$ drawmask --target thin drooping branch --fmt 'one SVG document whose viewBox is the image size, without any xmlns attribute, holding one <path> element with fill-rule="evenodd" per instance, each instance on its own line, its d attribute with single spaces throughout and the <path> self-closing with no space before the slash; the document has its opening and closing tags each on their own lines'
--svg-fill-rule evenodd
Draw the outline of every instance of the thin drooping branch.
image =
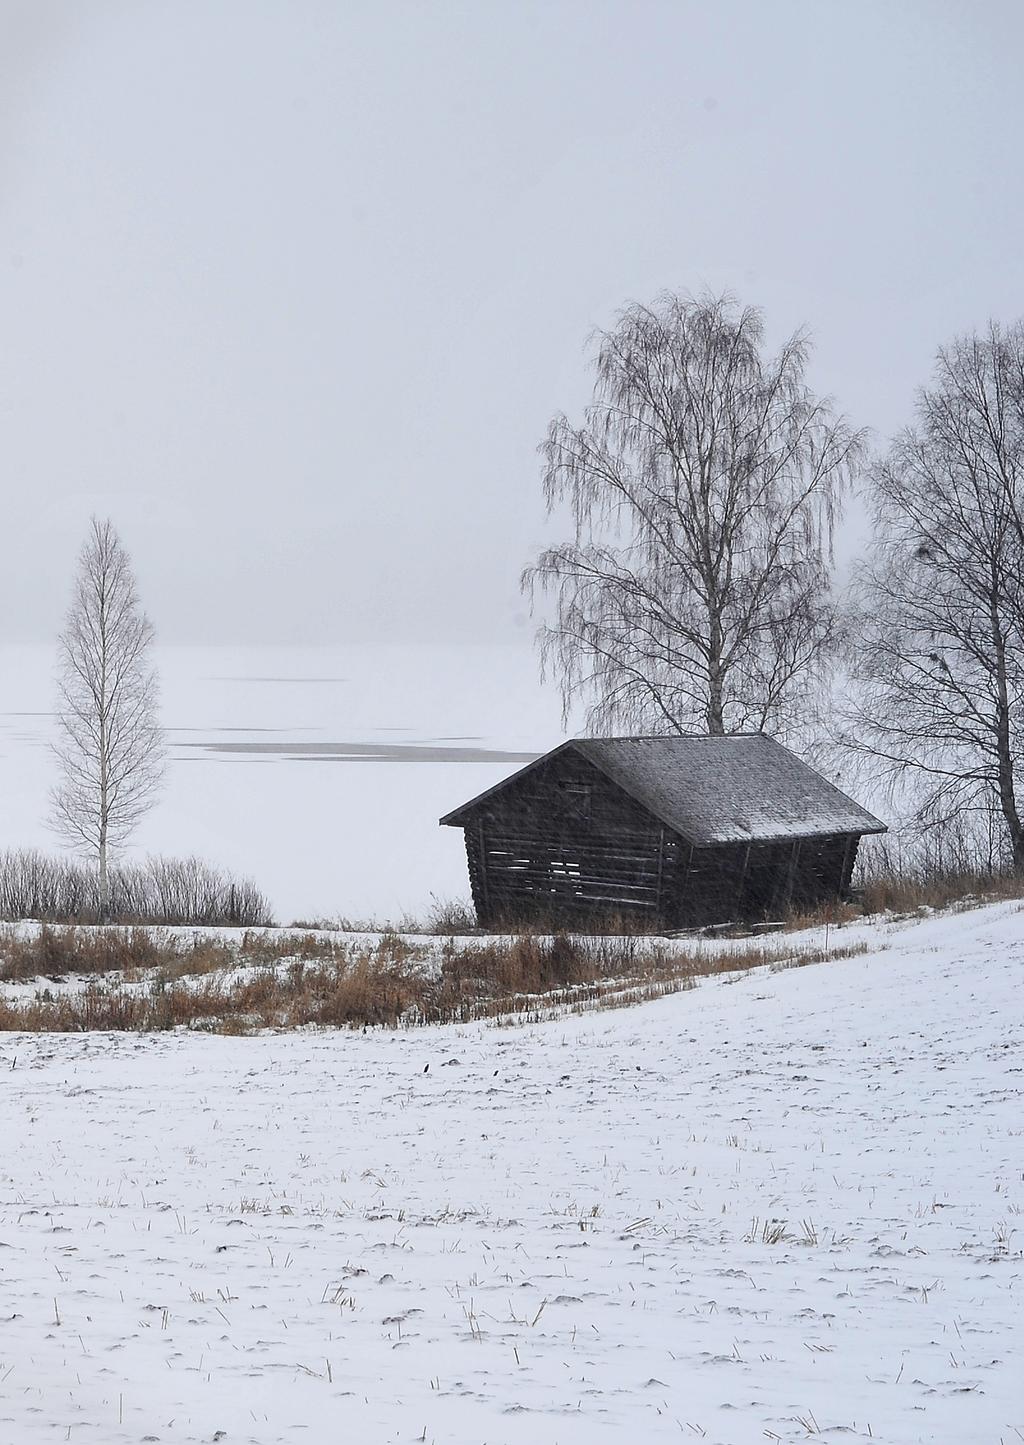
<svg viewBox="0 0 1024 1445">
<path fill-rule="evenodd" d="M 726 298 L 664 296 L 652 307 L 633 305 L 622 312 L 614 329 L 597 338 L 594 399 L 578 426 L 556 416 L 543 446 L 545 497 L 552 514 L 566 507 L 573 523 L 573 540 L 548 548 L 524 574 L 523 585 L 536 602 L 543 595 L 553 603 L 553 619 L 539 632 L 544 667 L 559 678 L 566 714 L 578 699 L 587 703 L 590 728 L 716 733 L 770 729 L 784 732 L 805 715 L 839 642 L 839 624 L 831 593 L 831 540 L 841 494 L 858 461 L 862 440 L 805 383 L 807 342 L 797 335 L 773 358 L 764 356 L 762 316 L 751 308 L 739 310 Z"/>
<path fill-rule="evenodd" d="M 74 596 L 58 644 L 58 738 L 55 749 L 62 779 L 51 795 L 54 824 L 70 841 L 96 857 L 102 910 L 108 903 L 108 860 L 111 851 L 124 843 L 154 801 L 163 778 L 164 744 L 157 718 L 158 682 L 148 656 L 154 630 L 140 608 L 130 562 L 111 523 L 94 520 L 80 557 Z"/>
</svg>

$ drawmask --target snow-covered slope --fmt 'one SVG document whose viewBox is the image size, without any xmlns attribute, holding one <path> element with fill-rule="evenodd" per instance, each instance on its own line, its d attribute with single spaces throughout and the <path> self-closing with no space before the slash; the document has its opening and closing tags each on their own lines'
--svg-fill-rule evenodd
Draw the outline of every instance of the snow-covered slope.
<svg viewBox="0 0 1024 1445">
<path fill-rule="evenodd" d="M 1024 1439 L 1024 1392 L 1021 1388 L 1024 1124 L 1020 1020 L 1024 915 L 1015 904 L 878 931 L 879 950 L 863 957 L 718 983 L 634 1009 L 523 1027 L 223 1039 L 203 1036 L 0 1036 L 3 1156 L 0 1171 L 0 1441 L 111 1445 L 160 1442 L 537 1442 L 541 1445 L 702 1440 L 736 1445 L 809 1439 L 992 1443 Z"/>
</svg>

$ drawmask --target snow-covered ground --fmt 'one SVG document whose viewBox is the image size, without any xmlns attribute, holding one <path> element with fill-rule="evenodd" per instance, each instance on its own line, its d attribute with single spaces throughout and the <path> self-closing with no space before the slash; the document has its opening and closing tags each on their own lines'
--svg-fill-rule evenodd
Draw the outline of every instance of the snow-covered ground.
<svg viewBox="0 0 1024 1445">
<path fill-rule="evenodd" d="M 1015 903 L 879 930 L 872 954 L 717 983 L 636 1008 L 526 1026 L 224 1038 L 201 1035 L 0 1036 L 0 1441 L 119 1445 L 139 1442 L 430 1442 L 481 1445 L 702 1440 L 732 1445 L 820 1439 L 1007 1445 L 1024 1439 L 1024 1267 L 1021 1004 L 1024 914 Z"/>
</svg>

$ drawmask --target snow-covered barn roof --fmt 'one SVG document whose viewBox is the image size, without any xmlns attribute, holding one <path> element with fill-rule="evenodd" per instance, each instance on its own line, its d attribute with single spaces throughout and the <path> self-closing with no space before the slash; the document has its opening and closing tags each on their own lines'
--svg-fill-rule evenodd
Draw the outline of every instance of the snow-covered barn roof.
<svg viewBox="0 0 1024 1445">
<path fill-rule="evenodd" d="M 723 736 L 573 738 L 441 819 L 442 824 L 462 826 L 470 812 L 564 750 L 573 749 L 661 821 L 696 847 L 807 836 L 886 832 L 886 826 L 777 741 L 762 733 Z"/>
</svg>

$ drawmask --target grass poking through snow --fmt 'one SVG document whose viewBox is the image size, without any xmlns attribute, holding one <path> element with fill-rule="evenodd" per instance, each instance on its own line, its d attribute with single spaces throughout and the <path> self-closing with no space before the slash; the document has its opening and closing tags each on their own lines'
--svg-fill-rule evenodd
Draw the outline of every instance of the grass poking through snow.
<svg viewBox="0 0 1024 1445">
<path fill-rule="evenodd" d="M 227 1033 L 306 1027 L 395 1027 L 501 1018 L 527 1020 L 562 1013 L 623 1006 L 690 988 L 702 977 L 766 967 L 791 967 L 863 953 L 864 944 L 825 950 L 782 940 L 745 942 L 726 948 L 693 942 L 685 946 L 633 937 L 535 936 L 415 944 L 391 933 L 370 944 L 309 934 L 294 936 L 249 931 L 234 942 L 195 935 L 182 937 L 143 929 L 101 930 L 45 927 L 29 937 L 10 931 L 0 938 L 0 981 L 40 981 L 32 995 L 0 999 L 0 1030 L 71 1032 L 90 1030 L 154 1031 L 185 1027 Z"/>
</svg>

